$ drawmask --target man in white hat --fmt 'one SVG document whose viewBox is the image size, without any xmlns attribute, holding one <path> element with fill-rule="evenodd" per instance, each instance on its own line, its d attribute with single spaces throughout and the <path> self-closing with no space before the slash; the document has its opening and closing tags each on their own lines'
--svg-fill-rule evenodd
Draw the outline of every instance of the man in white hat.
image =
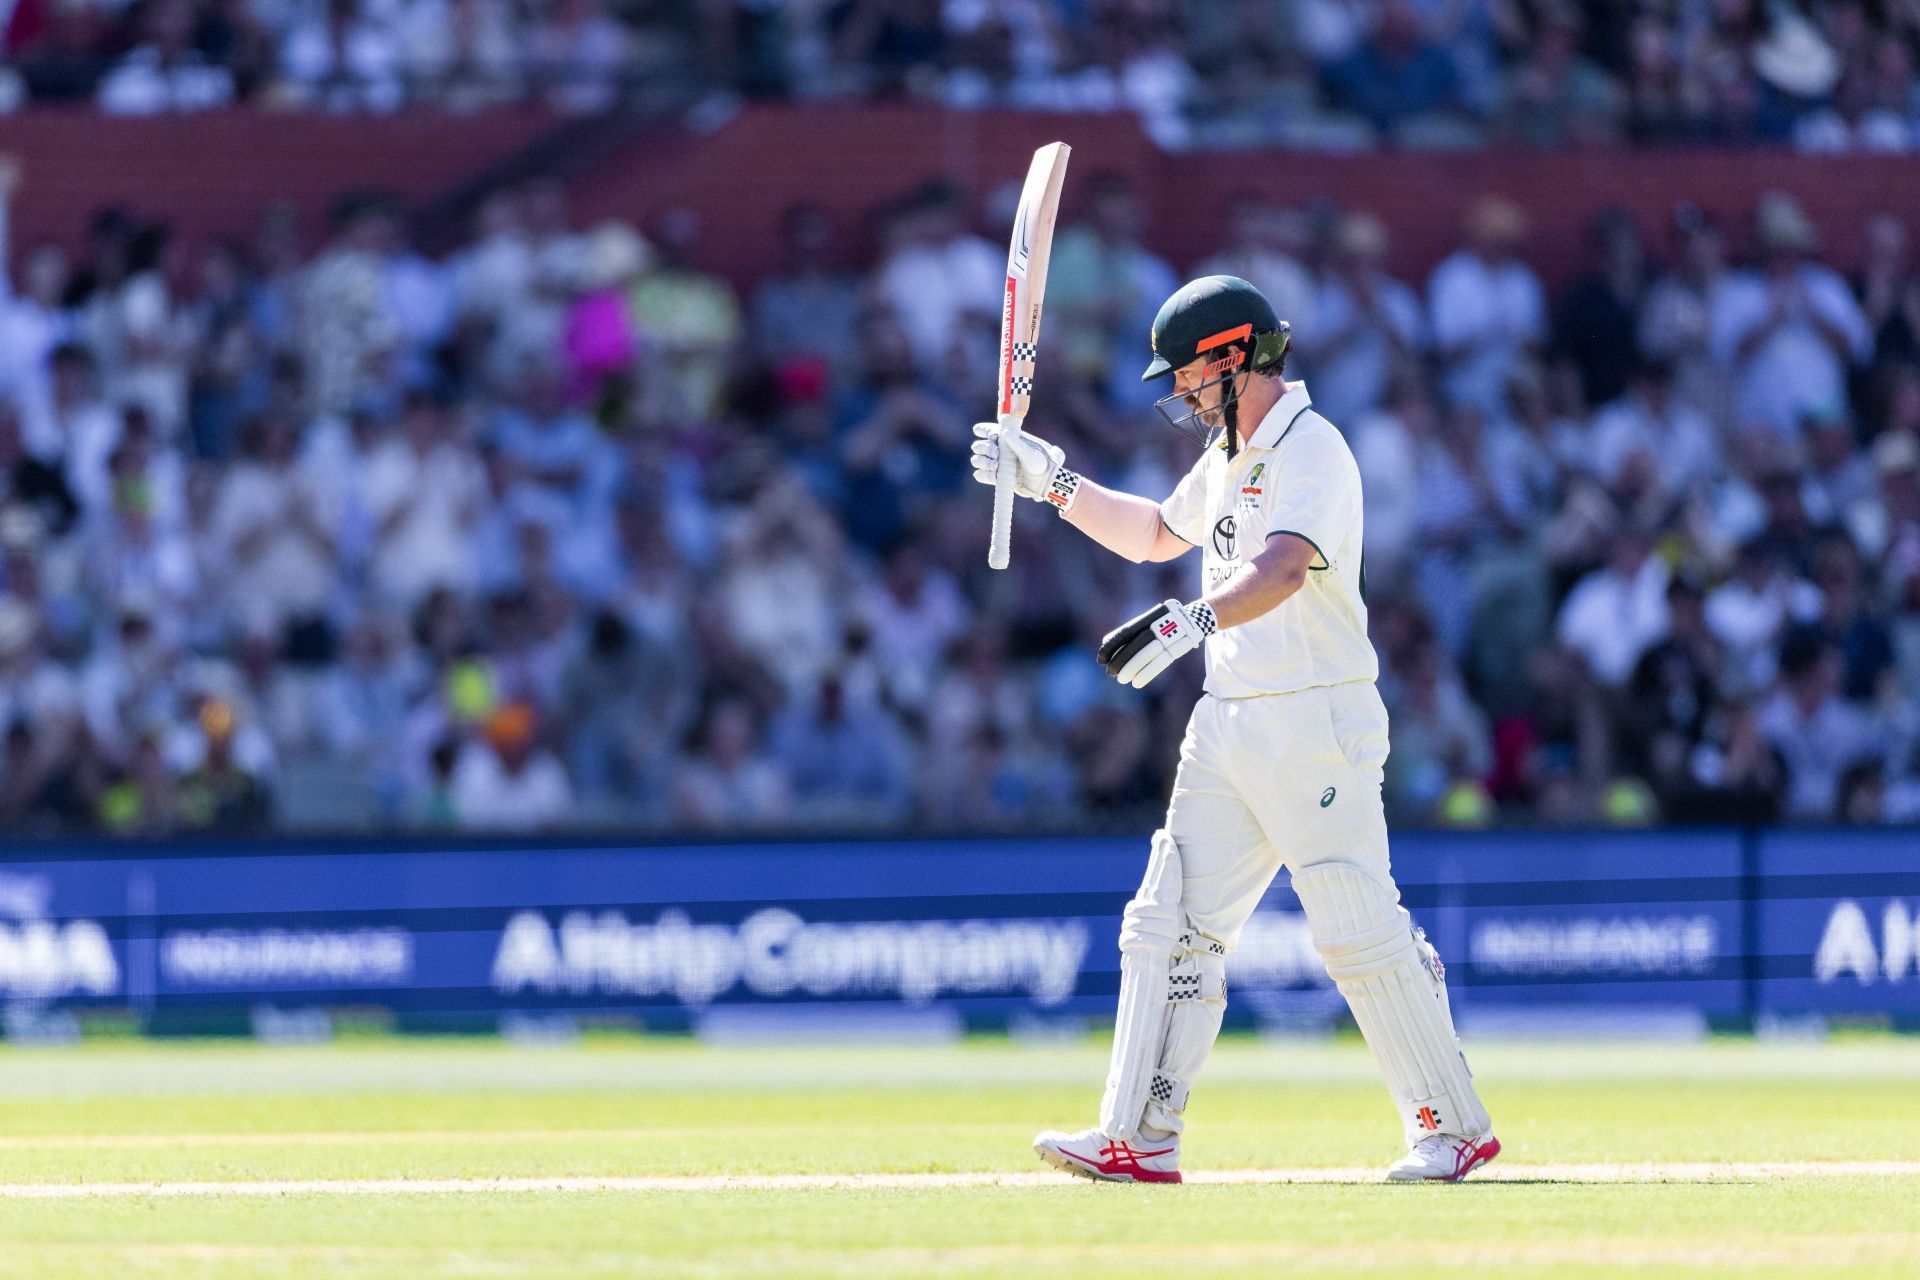
<svg viewBox="0 0 1920 1280">
<path fill-rule="evenodd" d="M 1796 438 L 1803 416 L 1845 401 L 1847 367 L 1869 357 L 1873 339 L 1862 312 L 1841 276 L 1815 259 L 1820 244 L 1812 222 L 1790 196 L 1776 192 L 1762 196 L 1755 213 L 1755 234 L 1761 257 L 1759 268 L 1735 273 L 1713 297 L 1709 344 L 1715 357 L 1735 370 L 1735 413 L 1739 424 L 1767 424 L 1786 437 Z"/>
</svg>

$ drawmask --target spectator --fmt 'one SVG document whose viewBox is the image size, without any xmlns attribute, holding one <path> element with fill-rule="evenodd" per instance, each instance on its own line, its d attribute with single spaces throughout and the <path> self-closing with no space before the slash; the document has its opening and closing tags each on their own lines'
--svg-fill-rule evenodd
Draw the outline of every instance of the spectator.
<svg viewBox="0 0 1920 1280">
<path fill-rule="evenodd" d="M 449 409 L 428 394 L 416 393 L 407 400 L 400 434 L 378 443 L 361 462 L 359 489 L 372 530 L 370 573 L 372 585 L 390 602 L 411 609 L 437 587 L 470 588 L 477 574 L 470 541 L 486 491 L 484 474 L 474 453 L 457 437 L 449 421 Z"/>
<path fill-rule="evenodd" d="M 234 711 L 224 700 L 210 697 L 202 701 L 196 721 L 204 743 L 199 760 L 181 777 L 176 801 L 182 823 L 187 827 L 221 833 L 238 833 L 258 830 L 265 825 L 270 814 L 269 795 L 263 779 L 237 759 Z M 142 804 L 148 822 L 164 822 L 163 814 L 155 812 L 150 800 Z M 152 769 L 151 759 L 142 750 L 140 757 L 145 768 L 136 771 L 136 776 Z"/>
<path fill-rule="evenodd" d="M 1407 570 L 1418 542 L 1421 506 L 1419 457 L 1426 444 L 1438 436 L 1437 411 L 1422 379 L 1412 367 L 1401 366 L 1388 383 L 1385 404 L 1376 412 L 1356 420 L 1351 434 L 1353 451 L 1362 476 L 1367 558 L 1376 583 L 1393 586 Z"/>
<path fill-rule="evenodd" d="M 297 429 L 283 417 L 263 414 L 243 428 L 241 460 L 227 475 L 218 499 L 213 525 L 227 569 L 221 585 L 237 615 L 277 630 L 289 622 L 319 619 L 332 604 L 338 569 L 337 539 L 341 516 L 332 493 L 297 463 Z"/>
<path fill-rule="evenodd" d="M 1705 740 L 1718 703 L 1717 689 L 1724 662 L 1724 650 L 1705 624 L 1704 593 L 1698 584 L 1680 575 L 1670 578 L 1666 591 L 1667 633 L 1637 658 L 1625 691 L 1631 701 L 1622 723 L 1618 747 L 1629 768 L 1650 780 L 1663 808 L 1671 812 L 1683 808 L 1692 793 L 1694 757 Z"/>
<path fill-rule="evenodd" d="M 1676 396 L 1673 367 L 1663 360 L 1651 359 L 1640 364 L 1627 394 L 1602 408 L 1593 419 L 1591 444 L 1594 473 L 1609 487 L 1619 487 L 1630 465 L 1637 465 L 1656 478 L 1661 491 L 1675 500 L 1700 491 L 1724 470 L 1716 433 L 1703 414 Z"/>
<path fill-rule="evenodd" d="M 1386 273 L 1387 238 L 1384 226 L 1370 214 L 1353 214 L 1338 225 L 1330 268 L 1321 276 L 1312 327 L 1302 326 L 1301 333 L 1310 333 L 1316 403 L 1331 422 L 1354 424 L 1382 402 L 1393 367 L 1419 354 L 1424 347 L 1424 319 L 1418 299 L 1411 289 Z"/>
<path fill-rule="evenodd" d="M 1619 209 L 1605 209 L 1589 226 L 1590 270 L 1566 293 L 1554 315 L 1553 344 L 1557 353 L 1577 369 L 1583 402 L 1590 409 L 1615 401 L 1625 390 L 1636 363 L 1637 335 L 1641 306 L 1647 289 L 1644 248 L 1632 217 Z"/>
<path fill-rule="evenodd" d="M 1530 55 L 1510 73 L 1504 134 L 1535 147 L 1558 147 L 1615 140 L 1621 135 L 1626 98 L 1619 83 L 1581 55 L 1575 7 L 1547 7 L 1546 17 L 1535 33 Z"/>
<path fill-rule="evenodd" d="M 330 246 L 304 271 L 298 288 L 299 328 L 303 338 L 304 374 L 312 405 L 300 407 L 332 414 L 343 414 L 367 388 L 379 362 L 391 349 L 396 339 L 388 303 L 386 275 L 379 253 L 381 242 L 381 209 L 377 199 L 362 195 L 341 198 L 329 213 L 333 236 Z"/>
<path fill-rule="evenodd" d="M 754 297 L 750 329 L 752 349 L 759 360 L 776 367 L 809 357 L 833 367 L 844 368 L 854 354 L 859 310 L 859 290 L 856 282 L 833 259 L 837 227 L 830 213 L 821 206 L 803 203 L 788 207 L 781 216 L 780 235 L 785 258 L 781 270 L 762 282 Z"/>
<path fill-rule="evenodd" d="M 1146 408 L 1154 394 L 1142 387 L 1127 335 L 1149 331 L 1157 309 L 1178 283 L 1168 264 L 1141 245 L 1142 210 L 1130 182 L 1116 173 L 1096 175 L 1088 184 L 1089 218 L 1060 232 L 1049 271 L 1047 303 L 1064 336 L 1065 363 L 1073 376 L 1095 382 L 1115 404 Z M 1260 260 L 1272 266 L 1270 255 Z M 1250 258 L 1238 265 L 1255 265 Z"/>
<path fill-rule="evenodd" d="M 940 369 L 965 312 L 974 311 L 997 316 L 1004 285 L 1005 253 L 965 229 L 959 191 L 944 183 L 932 183 L 916 191 L 898 212 L 889 227 L 887 252 L 874 280 L 874 293 L 896 315 L 910 342 L 914 360 L 924 370 Z M 1057 268 L 1070 238 L 1064 231 L 1055 245 L 1053 263 Z M 1056 271 L 1049 276 L 1049 302 L 1059 301 L 1052 291 L 1061 278 Z"/>
<path fill-rule="evenodd" d="M 813 698 L 795 701 L 774 723 L 770 735 L 770 756 L 779 763 L 792 788 L 795 816 L 813 821 L 858 826 L 901 823 L 911 813 L 913 762 L 906 743 L 886 708 L 872 697 L 848 690 L 838 672 L 824 675 Z"/>
<path fill-rule="evenodd" d="M 1773 677 L 1772 656 L 1776 643 L 1791 623 L 1811 621 L 1819 606 L 1819 596 L 1807 583 L 1795 579 L 1765 541 L 1756 538 L 1742 546 L 1732 576 L 1708 595 L 1706 616 L 1709 629 L 1728 648 L 1728 671 L 1738 687 L 1750 690 L 1767 686 Z"/>
<path fill-rule="evenodd" d="M 1461 587 L 1499 555 L 1503 545 L 1520 534 L 1529 515 L 1524 477 L 1494 467 L 1494 451 L 1480 410 L 1472 404 L 1455 404 L 1437 433 L 1417 443 L 1418 477 L 1416 505 L 1420 545 L 1418 586 L 1447 653 L 1458 656 L 1465 644 L 1473 593 Z"/>
<path fill-rule="evenodd" d="M 44 462 L 63 461 L 67 488 L 82 500 L 98 504 L 104 489 L 91 479 L 106 474 L 106 460 L 119 442 L 121 419 L 97 393 L 96 363 L 87 348 L 66 343 L 52 352 L 51 438 L 29 445 Z"/>
<path fill-rule="evenodd" d="M 1676 266 L 1653 283 L 1642 306 L 1638 334 L 1639 349 L 1645 357 L 1670 363 L 1674 368 L 1677 394 L 1707 415 L 1721 429 L 1733 419 L 1733 397 L 1730 375 L 1711 348 L 1711 319 L 1731 278 L 1726 266 L 1723 236 L 1716 221 L 1694 205 L 1683 203 L 1675 208 L 1673 226 Z"/>
<path fill-rule="evenodd" d="M 858 607 L 871 637 L 872 649 L 890 705 L 916 711 L 927 702 L 939 658 L 966 627 L 968 605 L 951 575 L 930 564 L 926 546 L 909 542 L 890 558 L 884 577 L 869 590 Z"/>
<path fill-rule="evenodd" d="M 696 732 L 697 761 L 681 773 L 672 808 L 677 821 L 689 826 L 730 829 L 761 827 L 788 817 L 792 802 L 787 781 L 762 746 L 759 717 L 751 704 L 740 697 L 721 698 L 708 710 Z"/>
<path fill-rule="evenodd" d="M 573 797 L 566 773 L 553 753 L 538 745 L 535 711 L 524 703 L 507 702 L 487 719 L 484 734 L 461 749 L 452 773 L 451 805 L 458 824 L 469 829 L 535 831 L 556 825 L 568 816 Z"/>
<path fill-rule="evenodd" d="M 1854 288 L 1873 342 L 1872 370 L 1874 386 L 1865 389 L 1884 394 L 1884 384 L 1920 359 L 1920 274 L 1910 262 L 1906 224 L 1893 214 L 1879 214 L 1869 219 L 1862 234 L 1863 266 Z"/>
<path fill-rule="evenodd" d="M 1848 769 L 1880 754 L 1880 736 L 1867 716 L 1838 695 L 1841 662 L 1837 653 L 1813 630 L 1794 630 L 1783 640 L 1778 657 L 1780 685 L 1759 711 L 1759 726 L 1769 745 L 1785 760 L 1787 775 L 1787 815 L 1800 818 L 1825 819 L 1833 815 L 1840 797 L 1839 781 Z"/>
<path fill-rule="evenodd" d="M 211 64 L 191 43 L 195 14 L 190 0 L 157 0 L 145 11 L 141 32 L 143 39 L 100 81 L 95 103 L 105 114 L 144 116 L 175 112 L 199 112 L 227 106 L 234 94 L 233 80 L 226 68 Z"/>
<path fill-rule="evenodd" d="M 651 407 L 666 420 L 701 421 L 711 418 L 719 406 L 728 364 L 742 333 L 739 307 L 732 290 L 721 278 L 702 272 L 696 264 L 701 232 L 699 216 L 692 209 L 677 206 L 660 213 L 653 225 L 653 243 L 657 251 L 651 270 L 638 278 L 629 296 L 634 322 L 643 338 L 642 380 L 657 389 L 660 398 Z"/>
<path fill-rule="evenodd" d="M 629 225 L 611 220 L 594 227 L 584 238 L 578 277 L 564 324 L 563 344 L 568 365 L 570 398 L 576 402 L 603 402 L 605 397 L 620 392 L 622 380 L 630 378 L 639 353 L 639 336 L 626 298 L 651 261 L 651 249 Z"/>
<path fill-rule="evenodd" d="M 1811 222 L 1791 198 L 1774 193 L 1762 199 L 1756 215 L 1756 236 L 1762 257 L 1760 269 L 1738 273 L 1713 300 L 1710 327 L 1713 354 L 1736 369 L 1736 410 L 1742 422 L 1762 422 L 1791 437 L 1803 413 L 1828 409 L 1843 401 L 1847 368 L 1867 357 L 1872 337 L 1857 304 L 1839 276 L 1813 259 L 1819 245 Z"/>
<path fill-rule="evenodd" d="M 615 612 L 603 611 L 592 618 L 586 642 L 572 657 L 562 679 L 560 703 L 564 722 L 573 727 L 570 772 L 581 800 L 617 812 L 630 805 L 652 812 L 662 812 L 669 797 L 673 761 L 672 744 L 685 734 L 692 721 L 700 673 L 698 662 L 682 648 L 630 625 Z"/>
<path fill-rule="evenodd" d="M 530 31 L 526 51 L 529 78 L 549 105 L 568 114 L 591 114 L 609 110 L 627 88 L 632 42 L 629 31 L 607 12 L 601 0 L 557 0 Z"/>
<path fill-rule="evenodd" d="M 1488 414 L 1497 413 L 1505 380 L 1515 360 L 1541 344 L 1546 335 L 1544 291 L 1536 275 L 1517 255 L 1526 233 L 1525 218 L 1517 207 L 1500 197 L 1486 197 L 1475 206 L 1468 220 L 1469 245 L 1438 265 L 1428 285 L 1432 332 L 1443 367 L 1443 387 L 1449 400 L 1475 405 Z"/>
<path fill-rule="evenodd" d="M 359 0 L 326 0 L 325 8 L 291 30 L 282 49 L 280 94 L 292 105 L 338 112 L 391 111 L 402 105 L 401 50 L 391 31 L 363 12 Z"/>
<path fill-rule="evenodd" d="M 1324 84 L 1334 104 L 1364 117 L 1382 134 L 1424 123 L 1424 118 L 1462 111 L 1464 106 L 1457 70 L 1445 50 L 1427 40 L 1417 8 L 1406 0 L 1388 0 L 1382 7 L 1375 34 L 1361 43 L 1348 56 L 1324 69 Z"/>
<path fill-rule="evenodd" d="M 409 99 L 433 102 L 451 111 L 476 111 L 518 100 L 524 91 L 521 57 L 524 36 L 515 7 L 501 0 L 416 0 L 403 11 L 397 34 Z"/>
<path fill-rule="evenodd" d="M 1430 634 L 1420 634 L 1404 661 L 1389 712 L 1395 727 L 1395 747 L 1388 761 L 1386 786 L 1404 812 L 1430 815 L 1455 783 L 1484 776 L 1493 761 L 1487 719 L 1471 700 Z"/>
<path fill-rule="evenodd" d="M 967 438 L 965 419 L 930 380 L 916 373 L 904 333 L 891 314 L 880 310 L 864 316 L 858 348 L 862 361 L 861 378 L 842 395 L 835 410 L 845 497 L 842 515 L 849 537 L 867 548 L 879 550 L 892 546 L 912 522 L 918 503 L 960 481 Z"/>
<path fill-rule="evenodd" d="M 1558 640 L 1579 654 L 1592 677 L 1607 688 L 1618 688 L 1628 680 L 1642 655 L 1669 632 L 1670 621 L 1666 597 L 1670 576 L 1666 563 L 1651 553 L 1651 540 L 1645 531 L 1629 527 L 1617 536 L 1607 565 L 1582 579 L 1563 603 L 1555 628 Z"/>
<path fill-rule="evenodd" d="M 1881 701 L 1889 691 L 1886 678 L 1891 674 L 1893 655 L 1890 640 L 1863 590 L 1864 570 L 1855 546 L 1844 535 L 1830 535 L 1822 540 L 1815 557 L 1814 583 L 1821 595 L 1821 606 L 1816 628 L 1823 641 L 1840 657 L 1839 689 L 1842 696 L 1855 703 L 1871 706 Z"/>
</svg>

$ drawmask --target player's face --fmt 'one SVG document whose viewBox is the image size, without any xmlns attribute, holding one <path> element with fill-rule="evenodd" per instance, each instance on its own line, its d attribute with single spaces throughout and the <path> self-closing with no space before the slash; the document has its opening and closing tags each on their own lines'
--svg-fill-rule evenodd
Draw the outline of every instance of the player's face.
<svg viewBox="0 0 1920 1280">
<path fill-rule="evenodd" d="M 1225 385 L 1216 378 L 1210 379 L 1205 375 L 1206 357 L 1200 357 L 1175 371 L 1175 387 L 1189 407 L 1199 411 L 1198 419 L 1209 428 L 1216 428 L 1222 424 L 1221 401 Z"/>
</svg>

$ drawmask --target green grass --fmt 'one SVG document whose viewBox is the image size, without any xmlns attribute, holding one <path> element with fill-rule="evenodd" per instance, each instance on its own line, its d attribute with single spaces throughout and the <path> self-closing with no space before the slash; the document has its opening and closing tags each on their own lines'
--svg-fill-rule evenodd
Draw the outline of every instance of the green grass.
<svg viewBox="0 0 1920 1280">
<path fill-rule="evenodd" d="M 1139 1188 L 1048 1181 L 1040 1185 L 623 1190 L 44 1199 L 0 1198 L 0 1277 L 598 1277 L 1006 1276 L 1041 1268 L 1077 1274 L 1326 1275 L 1913 1275 L 1920 1270 L 1920 1176 L 1600 1183 L 1559 1172 L 1554 1180 L 1437 1186 L 1233 1185 Z M 1031 1132 L 1091 1123 L 1105 1062 L 1102 1046 L 714 1050 L 684 1042 L 614 1039 L 563 1049 L 524 1049 L 478 1041 L 361 1042 L 321 1048 L 123 1042 L 68 1050 L 0 1050 L 0 1184 L 364 1179 L 1036 1171 Z M 1473 1058 L 1506 1150 L 1500 1166 L 1920 1159 L 1920 1043 L 1886 1037 L 1824 1046 L 1485 1046 Z M 1397 1122 L 1358 1044 L 1282 1048 L 1229 1040 L 1194 1093 L 1185 1163 L 1191 1169 L 1377 1166 L 1397 1153 Z"/>
</svg>

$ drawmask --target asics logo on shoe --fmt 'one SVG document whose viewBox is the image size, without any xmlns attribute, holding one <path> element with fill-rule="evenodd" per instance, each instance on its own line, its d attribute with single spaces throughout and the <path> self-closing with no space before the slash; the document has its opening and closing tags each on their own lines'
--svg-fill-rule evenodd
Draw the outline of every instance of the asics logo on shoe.
<svg viewBox="0 0 1920 1280">
<path fill-rule="evenodd" d="M 1137 1151 L 1124 1141 L 1115 1141 L 1098 1151 L 1105 1164 L 1105 1172 L 1140 1172 L 1142 1160 L 1170 1154 L 1174 1149 L 1168 1148 L 1156 1151 Z"/>
<path fill-rule="evenodd" d="M 1336 794 L 1335 788 L 1329 787 L 1322 794 L 1319 801 L 1320 807 L 1325 808 L 1330 806 L 1334 799 Z"/>
</svg>

